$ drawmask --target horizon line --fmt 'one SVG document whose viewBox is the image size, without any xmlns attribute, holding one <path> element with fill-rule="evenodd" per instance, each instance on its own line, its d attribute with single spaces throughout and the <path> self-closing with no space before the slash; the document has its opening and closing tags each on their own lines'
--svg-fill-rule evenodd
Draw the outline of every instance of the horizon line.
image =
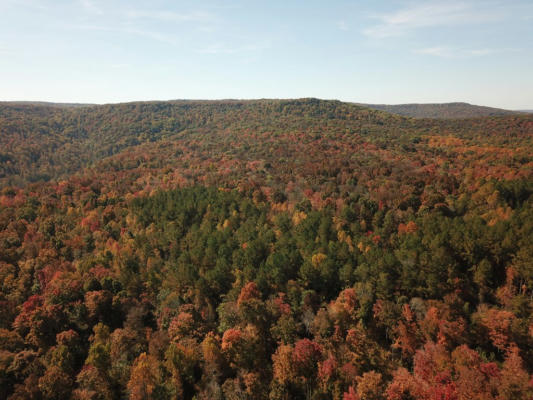
<svg viewBox="0 0 533 400">
<path fill-rule="evenodd" d="M 60 106 L 77 106 L 81 107 L 88 106 L 100 106 L 139 103 L 154 103 L 177 102 L 219 102 L 258 101 L 264 101 L 305 100 L 314 99 L 324 101 L 333 101 L 364 106 L 397 106 L 420 105 L 440 105 L 461 104 L 479 107 L 484 107 L 498 109 L 507 111 L 526 112 L 533 112 L 533 106 L 529 107 L 512 108 L 496 107 L 470 103 L 466 101 L 428 102 L 385 103 L 367 103 L 356 101 L 350 101 L 333 98 L 322 98 L 309 96 L 311 97 L 277 98 L 269 98 L 265 97 L 251 98 L 184 98 L 167 99 L 163 100 L 159 99 L 141 100 L 131 100 L 111 102 L 91 102 L 69 101 L 30 100 L 0 100 L 0 104 L 12 103 L 25 104 L 55 105 Z"/>
</svg>

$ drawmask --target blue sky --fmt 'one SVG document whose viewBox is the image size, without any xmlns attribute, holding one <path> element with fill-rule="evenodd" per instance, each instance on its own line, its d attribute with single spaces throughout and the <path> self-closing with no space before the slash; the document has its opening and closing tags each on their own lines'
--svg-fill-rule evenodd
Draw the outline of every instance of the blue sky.
<svg viewBox="0 0 533 400">
<path fill-rule="evenodd" d="M 373 103 L 441 102 L 460 101 L 513 109 L 533 108 L 533 0 L 478 0 L 382 1 L 377 0 L 341 1 L 292 0 L 278 1 L 233 0 L 226 1 L 0 0 L 0 100 L 29 100 L 100 103 L 156 99 L 285 98 L 311 97 Z"/>
</svg>

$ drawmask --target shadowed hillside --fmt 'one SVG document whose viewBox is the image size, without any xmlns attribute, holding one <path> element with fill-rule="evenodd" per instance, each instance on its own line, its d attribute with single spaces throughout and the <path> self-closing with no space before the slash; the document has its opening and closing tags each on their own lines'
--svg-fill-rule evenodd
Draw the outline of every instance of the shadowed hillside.
<svg viewBox="0 0 533 400">
<path fill-rule="evenodd" d="M 458 103 L 428 104 L 405 104 L 395 105 L 373 104 L 361 104 L 367 107 L 380 110 L 399 115 L 416 118 L 429 118 L 446 119 L 471 118 L 491 116 L 499 116 L 516 114 L 516 112 L 502 109 L 480 106 L 457 102 Z"/>
</svg>

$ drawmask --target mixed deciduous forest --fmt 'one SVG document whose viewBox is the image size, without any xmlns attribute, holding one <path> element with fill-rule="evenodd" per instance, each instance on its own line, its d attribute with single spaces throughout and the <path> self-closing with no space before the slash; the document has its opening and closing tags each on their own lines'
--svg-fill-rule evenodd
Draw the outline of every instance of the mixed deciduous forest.
<svg viewBox="0 0 533 400">
<path fill-rule="evenodd" d="M 461 119 L 413 119 L 342 102 L 305 99 L 242 101 L 179 101 L 67 107 L 38 104 L 0 104 L 0 399 L 172 399 L 491 400 L 532 399 L 533 388 L 533 115 L 510 115 Z"/>
</svg>

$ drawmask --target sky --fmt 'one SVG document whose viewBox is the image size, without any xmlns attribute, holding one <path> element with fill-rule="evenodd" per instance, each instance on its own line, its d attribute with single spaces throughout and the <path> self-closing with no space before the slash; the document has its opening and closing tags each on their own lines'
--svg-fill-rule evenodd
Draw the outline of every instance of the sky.
<svg viewBox="0 0 533 400">
<path fill-rule="evenodd" d="M 0 0 L 0 100 L 106 103 L 143 100 L 289 98 L 312 97 L 367 103 L 397 104 L 464 101 L 470 103 L 510 109 L 533 109 L 533 0 L 430 0 L 426 1 L 334 0 L 264 0 L 190 1 L 86 0 Z"/>
</svg>

